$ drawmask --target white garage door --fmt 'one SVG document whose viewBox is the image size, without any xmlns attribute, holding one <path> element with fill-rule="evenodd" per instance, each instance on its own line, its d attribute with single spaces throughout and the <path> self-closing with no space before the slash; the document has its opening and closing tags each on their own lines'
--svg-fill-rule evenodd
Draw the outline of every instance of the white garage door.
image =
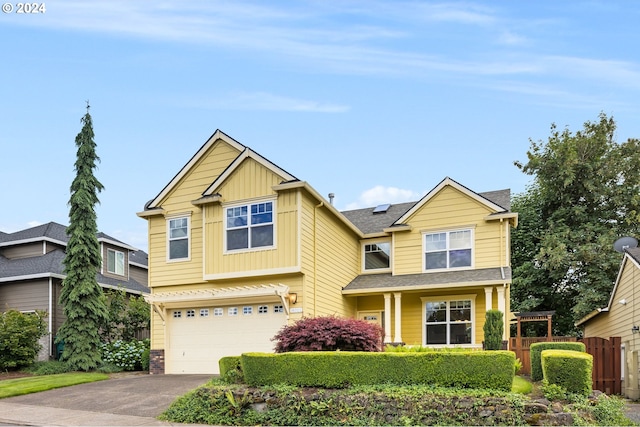
<svg viewBox="0 0 640 427">
<path fill-rule="evenodd" d="M 219 374 L 218 360 L 223 356 L 237 356 L 245 352 L 272 352 L 275 344 L 271 339 L 286 323 L 286 318 L 282 304 L 272 303 L 263 304 L 201 307 L 169 310 L 167 326 L 167 347 L 165 357 L 165 372 L 169 374 Z"/>
</svg>

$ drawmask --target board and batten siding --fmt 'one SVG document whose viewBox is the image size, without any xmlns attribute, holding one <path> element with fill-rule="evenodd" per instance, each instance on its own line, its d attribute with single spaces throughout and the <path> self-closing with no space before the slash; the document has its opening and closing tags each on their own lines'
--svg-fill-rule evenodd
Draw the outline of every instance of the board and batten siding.
<svg viewBox="0 0 640 427">
<path fill-rule="evenodd" d="M 240 152 L 222 140 L 218 140 L 209 149 L 189 170 L 168 194 L 160 201 L 160 205 L 165 212 L 164 216 L 154 216 L 148 217 L 149 231 L 149 287 L 168 286 L 184 283 L 203 281 L 203 270 L 202 249 L 203 245 L 202 232 L 202 209 L 193 205 L 192 201 L 197 200 L 209 186 L 229 165 L 238 156 Z M 188 216 L 190 225 L 190 259 L 186 261 L 168 261 L 167 248 L 167 219 Z"/>
<path fill-rule="evenodd" d="M 350 283 L 360 272 L 360 245 L 358 236 L 350 229 L 325 206 L 319 206 L 318 200 L 303 192 L 302 209 L 302 243 L 302 270 L 305 275 L 304 302 L 304 311 L 306 315 L 311 316 L 336 315 L 353 317 L 356 313 L 356 301 L 351 298 L 344 298 L 341 292 L 343 287 Z"/>
<path fill-rule="evenodd" d="M 295 267 L 299 265 L 298 257 L 299 237 L 299 222 L 297 193 L 293 191 L 284 191 L 277 194 L 277 198 L 274 202 L 274 247 L 231 252 L 225 252 L 224 243 L 225 225 L 224 207 L 218 203 L 210 204 L 205 207 L 205 274 L 245 273 L 245 272 Z M 246 198 L 238 201 L 245 202 Z M 265 188 L 263 194 L 269 190 Z"/>
<path fill-rule="evenodd" d="M 499 221 L 486 222 L 483 218 L 492 213 L 487 207 L 470 198 L 452 187 L 445 187 L 435 195 L 417 212 L 407 222 L 413 229 L 407 232 L 401 231 L 394 234 L 394 274 L 413 274 L 423 272 L 423 233 L 447 230 L 472 228 L 474 236 L 474 257 L 473 268 L 478 269 L 505 265 L 505 239 L 509 236 L 501 236 L 501 226 Z"/>
</svg>

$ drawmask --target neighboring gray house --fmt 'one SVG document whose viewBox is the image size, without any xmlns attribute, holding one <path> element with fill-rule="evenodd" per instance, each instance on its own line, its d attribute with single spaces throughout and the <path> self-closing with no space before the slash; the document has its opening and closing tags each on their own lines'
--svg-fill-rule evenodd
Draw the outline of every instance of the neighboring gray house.
<svg viewBox="0 0 640 427">
<path fill-rule="evenodd" d="M 39 360 L 46 360 L 55 356 L 54 336 L 64 320 L 63 308 L 59 303 L 62 281 L 65 277 L 63 261 L 68 240 L 66 226 L 53 222 L 12 233 L 0 232 L 0 313 L 12 309 L 27 312 L 42 310 L 47 312 L 48 335 L 41 340 L 43 347 L 39 355 Z M 148 254 L 103 233 L 97 233 L 103 263 L 96 276 L 98 283 L 104 288 L 116 289 L 120 287 L 132 295 L 143 295 L 149 293 L 148 282 Z"/>
</svg>

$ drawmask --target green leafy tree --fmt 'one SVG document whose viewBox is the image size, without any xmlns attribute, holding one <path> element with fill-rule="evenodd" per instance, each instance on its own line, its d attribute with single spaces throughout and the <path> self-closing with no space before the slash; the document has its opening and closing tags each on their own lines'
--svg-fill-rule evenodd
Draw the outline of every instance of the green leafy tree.
<svg viewBox="0 0 640 427">
<path fill-rule="evenodd" d="M 514 311 L 556 310 L 554 334 L 570 334 L 575 332 L 574 322 L 595 309 L 607 304 L 622 256 L 613 250 L 614 240 L 625 235 L 637 235 L 640 230 L 640 140 L 630 139 L 623 143 L 617 143 L 614 139 L 616 127 L 615 121 L 601 113 L 597 122 L 584 122 L 584 128 L 574 133 L 567 129 L 559 131 L 555 125 L 551 125 L 551 134 L 546 142 L 531 142 L 527 163 L 514 162 L 523 172 L 534 177 L 533 182 L 526 192 L 515 197 L 512 208 L 520 214 L 519 226 L 512 235 L 512 261 L 514 278 L 511 292 Z"/>
<path fill-rule="evenodd" d="M 60 299 L 66 318 L 58 333 L 57 341 L 65 343 L 61 359 L 67 362 L 72 369 L 86 371 L 97 368 L 101 362 L 99 327 L 105 324 L 108 314 L 101 287 L 97 283 L 96 275 L 101 262 L 97 232 L 97 222 L 94 207 L 99 202 L 97 194 L 104 188 L 92 173 L 99 159 L 96 152 L 91 116 L 87 105 L 87 112 L 81 120 L 83 126 L 75 141 L 77 148 L 77 158 L 75 164 L 76 175 L 71 185 L 70 208 L 69 216 L 70 224 L 67 229 L 69 237 L 64 263 L 66 276 L 63 283 Z"/>
<path fill-rule="evenodd" d="M 105 292 L 104 297 L 108 312 L 108 317 L 100 329 L 101 338 L 105 342 L 113 342 L 119 340 L 128 341 L 135 340 L 137 332 L 150 328 L 150 305 L 140 296 L 133 296 L 127 297 L 125 289 L 119 288 L 120 289 Z"/>
<path fill-rule="evenodd" d="M 0 369 L 4 370 L 9 369 L 18 368 L 30 365 L 35 362 L 36 357 L 41 348 L 38 340 L 47 333 L 47 329 L 45 320 L 46 312 L 42 311 L 37 311 L 34 313 L 22 313 L 16 310 L 12 309 L 0 314 Z"/>
</svg>

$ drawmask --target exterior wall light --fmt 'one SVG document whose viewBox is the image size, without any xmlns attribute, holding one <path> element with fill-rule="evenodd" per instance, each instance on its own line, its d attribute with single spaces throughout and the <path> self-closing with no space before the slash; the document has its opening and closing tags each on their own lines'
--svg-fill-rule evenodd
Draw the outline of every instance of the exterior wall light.
<svg viewBox="0 0 640 427">
<path fill-rule="evenodd" d="M 640 331 L 640 326 L 634 325 L 632 328 L 632 333 L 635 334 L 639 333 Z"/>
<path fill-rule="evenodd" d="M 296 304 L 297 302 L 297 293 L 289 293 L 288 297 L 291 304 Z"/>
</svg>

